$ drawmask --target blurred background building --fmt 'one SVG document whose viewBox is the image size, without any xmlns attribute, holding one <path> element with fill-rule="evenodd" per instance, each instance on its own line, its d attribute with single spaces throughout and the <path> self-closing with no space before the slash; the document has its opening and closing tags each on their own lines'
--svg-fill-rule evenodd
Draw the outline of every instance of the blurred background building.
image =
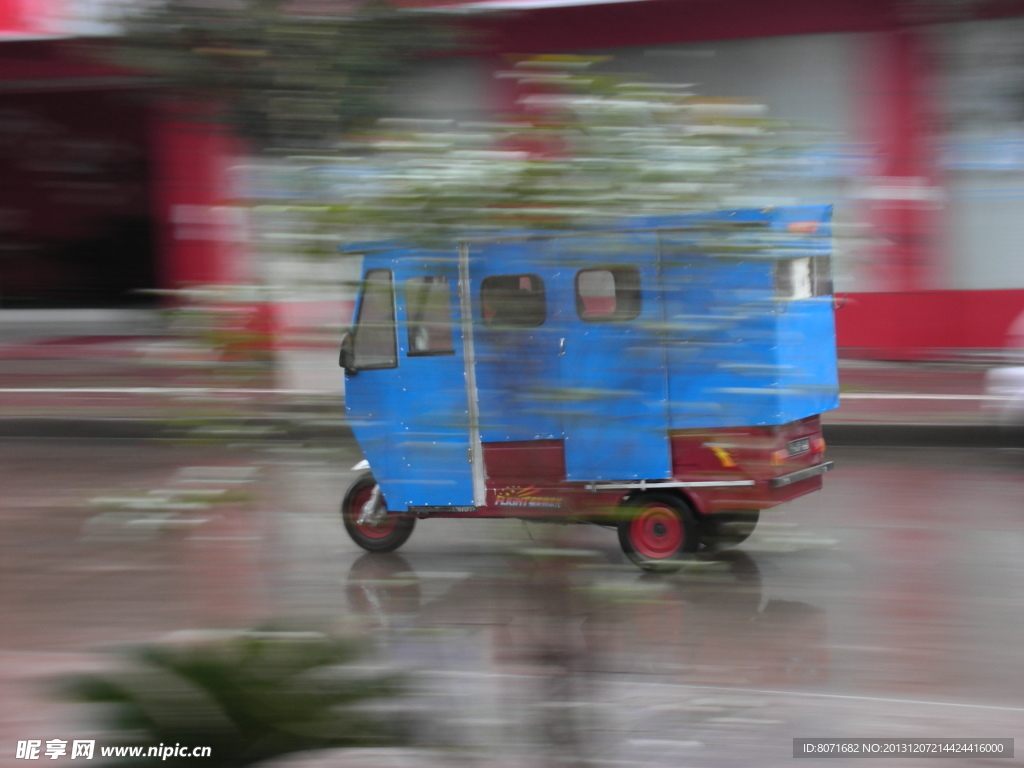
<svg viewBox="0 0 1024 768">
<path fill-rule="evenodd" d="M 506 83 L 496 77 L 509 53 L 583 52 L 611 55 L 608 68 L 663 82 L 698 83 L 700 93 L 763 102 L 772 115 L 804 125 L 812 135 L 798 176 L 744 192 L 737 205 L 833 201 L 837 219 L 837 293 L 849 295 L 837 316 L 839 343 L 846 353 L 908 360 L 1003 346 L 1007 329 L 1024 305 L 1024 3 L 1004 0 L 639 0 L 620 2 L 572 0 L 403 0 L 404 6 L 447 6 L 475 32 L 473 52 L 429 60 L 395 103 L 396 114 L 472 121 L 519 109 Z M 139 307 L 155 300 L 141 289 L 288 279 L 288 252 L 282 248 L 268 266 L 247 235 L 239 196 L 260 197 L 260 185 L 273 184 L 264 164 L 243 160 L 228 133 L 190 122 L 140 96 L 159 86 L 131 72 L 104 67 L 76 55 L 75 39 L 111 32 L 98 23 L 103 3 L 71 0 L 0 0 L 0 305 L 6 310 Z"/>
<path fill-rule="evenodd" d="M 26 323 L 65 334 L 75 334 L 86 320 L 89 328 L 128 327 L 149 315 L 139 310 L 158 304 L 152 289 L 196 283 L 223 283 L 241 279 L 239 254 L 231 249 L 241 243 L 231 212 L 222 205 L 228 199 L 226 165 L 231 155 L 227 133 L 178 119 L 173 111 L 152 100 L 153 83 L 135 73 L 104 65 L 82 55 L 77 44 L 84 38 L 111 33 L 101 21 L 104 4 L 71 0 L 1 0 L 0 9 L 0 314 L 14 326 Z"/>
</svg>

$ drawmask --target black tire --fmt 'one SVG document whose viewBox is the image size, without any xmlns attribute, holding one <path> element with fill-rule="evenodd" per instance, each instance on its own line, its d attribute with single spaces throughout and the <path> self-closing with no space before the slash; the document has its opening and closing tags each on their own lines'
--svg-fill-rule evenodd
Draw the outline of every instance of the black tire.
<svg viewBox="0 0 1024 768">
<path fill-rule="evenodd" d="M 682 499 L 666 493 L 645 493 L 628 500 L 623 506 L 624 516 L 618 526 L 619 541 L 623 551 L 634 563 L 644 570 L 664 572 L 679 569 L 686 556 L 696 551 L 700 543 L 700 529 L 693 511 Z"/>
<path fill-rule="evenodd" d="M 369 499 L 377 483 L 371 473 L 367 472 L 359 476 L 346 493 L 341 506 L 341 514 L 346 531 L 354 542 L 367 551 L 381 553 L 394 551 L 404 544 L 412 533 L 416 520 L 414 516 L 404 515 L 388 514 L 385 523 L 378 525 L 358 524 L 357 521 L 362 507 Z"/>
<path fill-rule="evenodd" d="M 705 547 L 712 550 L 736 546 L 747 540 L 753 532 L 759 522 L 760 510 L 743 510 L 737 511 L 715 513 L 701 517 L 702 541 Z"/>
</svg>

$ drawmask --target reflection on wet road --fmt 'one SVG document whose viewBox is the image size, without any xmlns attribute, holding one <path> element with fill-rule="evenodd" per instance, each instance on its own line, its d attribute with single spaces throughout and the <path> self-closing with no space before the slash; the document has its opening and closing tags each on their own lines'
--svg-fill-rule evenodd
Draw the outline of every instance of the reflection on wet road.
<svg viewBox="0 0 1024 768">
<path fill-rule="evenodd" d="M 457 748 L 460 759 L 475 765 L 790 765 L 793 737 L 1024 737 L 1024 559 L 1024 456 L 984 450 L 832 449 L 837 466 L 824 492 L 772 511 L 742 548 L 702 558 L 674 576 L 647 576 L 624 561 L 613 533 L 599 528 L 524 524 L 514 521 L 423 521 L 398 555 L 365 555 L 343 535 L 336 509 L 357 456 L 351 447 L 315 449 L 287 445 L 233 450 L 151 444 L 10 442 L 0 446 L 5 499 L 2 526 L 5 624 L 0 629 L 4 711 L 19 714 L 1 736 L 18 740 L 33 723 L 67 717 L 64 708 L 26 715 L 25 701 L 43 701 L 26 683 L 39 674 L 83 663 L 100 647 L 184 628 L 252 625 L 273 616 L 373 638 L 378 662 L 408 670 L 421 746 Z M 929 759 L 886 761 L 922 767 Z"/>
<path fill-rule="evenodd" d="M 477 695 L 468 697 L 462 687 L 453 689 L 445 708 L 461 722 L 484 727 L 475 740 L 491 745 L 495 758 L 528 746 L 587 764 L 599 756 L 605 761 L 632 742 L 663 747 L 681 739 L 693 742 L 700 728 L 741 721 L 757 703 L 718 700 L 704 691 L 700 699 L 683 705 L 664 694 L 678 686 L 803 687 L 827 676 L 825 611 L 803 602 L 764 598 L 757 561 L 739 550 L 700 564 L 692 573 L 670 579 L 635 574 L 576 552 L 556 549 L 527 549 L 499 556 L 487 571 L 467 576 L 439 573 L 420 574 L 400 555 L 363 555 L 351 566 L 346 591 L 351 610 L 391 639 L 394 654 L 442 682 L 471 680 Z M 666 704 L 650 707 L 651 685 L 659 687 Z M 637 762 L 633 749 L 619 755 L 623 765 Z M 453 733 L 472 734 L 473 727 L 458 727 Z"/>
</svg>

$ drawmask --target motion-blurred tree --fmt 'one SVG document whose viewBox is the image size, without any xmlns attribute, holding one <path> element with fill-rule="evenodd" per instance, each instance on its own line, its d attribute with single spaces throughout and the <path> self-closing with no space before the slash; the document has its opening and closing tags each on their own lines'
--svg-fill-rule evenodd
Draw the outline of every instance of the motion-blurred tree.
<svg viewBox="0 0 1024 768">
<path fill-rule="evenodd" d="M 682 213 L 735 205 L 740 198 L 770 201 L 819 134 L 768 117 L 765 105 L 739 100 L 702 97 L 686 85 L 655 83 L 600 71 L 603 58 L 552 55 L 521 58 L 500 75 L 517 83 L 520 113 L 490 122 L 464 123 L 399 119 L 383 121 L 374 131 L 351 137 L 348 146 L 356 150 L 357 163 L 323 175 L 328 159 L 301 158 L 294 166 L 297 174 L 326 178 L 319 189 L 307 186 L 305 199 L 276 201 L 295 215 L 305 210 L 317 225 L 304 231 L 336 234 L 338 238 L 318 235 L 331 249 L 343 237 L 409 237 L 421 241 L 444 241 L 456 233 L 604 225 L 627 216 Z"/>
<path fill-rule="evenodd" d="M 110 20 L 121 33 L 92 46 L 95 53 L 122 66 L 157 77 L 183 104 L 211 106 L 257 149 L 292 150 L 329 147 L 338 137 L 387 113 L 392 86 L 416 58 L 451 45 L 456 38 L 453 28 L 435 15 L 392 7 L 384 0 L 148 0 L 142 3 L 118 5 Z"/>
</svg>

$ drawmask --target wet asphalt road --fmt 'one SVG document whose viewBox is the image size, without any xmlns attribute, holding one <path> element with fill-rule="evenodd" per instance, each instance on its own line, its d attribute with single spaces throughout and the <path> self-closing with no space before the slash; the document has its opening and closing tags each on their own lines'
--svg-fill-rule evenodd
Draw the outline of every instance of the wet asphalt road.
<svg viewBox="0 0 1024 768">
<path fill-rule="evenodd" d="M 373 636 L 379 660 L 414 672 L 415 700 L 430 717 L 421 742 L 461 747 L 471 765 L 791 766 L 793 737 L 1016 737 L 1019 755 L 1024 747 L 1024 455 L 998 450 L 863 448 L 830 449 L 838 469 L 826 477 L 826 490 L 765 514 L 755 535 L 742 547 L 671 576 L 645 576 L 622 558 L 613 532 L 591 527 L 528 525 L 515 521 L 423 521 L 398 556 L 366 556 L 345 537 L 336 509 L 359 455 L 353 445 L 201 446 L 150 442 L 13 440 L 0 443 L 2 589 L 0 611 L 0 765 L 12 764 L 14 740 L 89 734 L 79 709 L 48 700 L 38 680 L 95 663 L 94 652 L 183 629 L 250 626 L 272 618 Z M 1024 759 L 885 759 L 893 765 L 1012 765 Z"/>
</svg>

